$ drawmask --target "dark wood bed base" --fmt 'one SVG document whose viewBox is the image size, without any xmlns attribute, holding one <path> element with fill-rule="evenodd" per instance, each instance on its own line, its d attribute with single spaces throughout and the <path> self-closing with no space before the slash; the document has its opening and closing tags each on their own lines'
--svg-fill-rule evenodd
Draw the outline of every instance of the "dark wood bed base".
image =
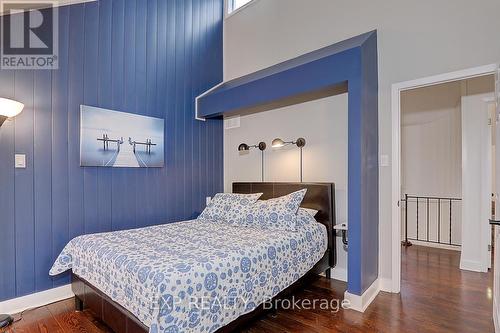
<svg viewBox="0 0 500 333">
<path fill-rule="evenodd" d="M 327 227 L 328 237 L 328 248 L 321 260 L 304 276 L 279 294 L 274 298 L 283 299 L 305 284 L 313 276 L 325 272 L 329 278 L 330 271 L 336 264 L 336 237 L 333 227 L 335 223 L 335 186 L 331 183 L 274 183 L 264 182 L 260 183 L 246 182 L 233 183 L 233 193 L 264 193 L 261 199 L 268 199 L 284 195 L 307 187 L 306 195 L 301 206 L 318 210 L 318 214 L 314 217 Z M 103 322 L 116 333 L 144 333 L 150 330 L 143 324 L 130 312 L 88 282 L 72 273 L 72 289 L 75 294 L 75 305 L 77 312 L 89 307 L 98 319 Z M 240 317 L 217 331 L 219 333 L 231 332 L 259 316 L 266 311 L 262 305 L 251 312 Z"/>
</svg>

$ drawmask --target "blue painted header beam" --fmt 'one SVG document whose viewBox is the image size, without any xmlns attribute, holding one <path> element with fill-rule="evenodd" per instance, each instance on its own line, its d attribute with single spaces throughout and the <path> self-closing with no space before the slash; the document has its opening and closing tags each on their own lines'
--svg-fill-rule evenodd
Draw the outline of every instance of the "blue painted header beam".
<svg viewBox="0 0 500 333">
<path fill-rule="evenodd" d="M 236 110 L 249 108 L 294 96 L 300 94 L 322 90 L 338 85 L 354 77 L 359 77 L 361 68 L 360 63 L 361 49 L 370 37 L 376 36 L 376 32 L 369 32 L 275 65 L 273 66 L 221 84 L 215 89 L 198 99 L 198 116 L 202 118 L 208 118 L 225 114 Z"/>
<path fill-rule="evenodd" d="M 375 30 L 298 57 L 251 74 L 221 84 L 197 99 L 197 116 L 201 118 L 217 117 L 241 111 L 254 109 L 299 96 L 327 90 L 343 85 L 347 87 L 348 99 L 348 215 L 349 220 L 348 291 L 353 294 L 360 295 L 378 278 L 378 216 L 378 81 L 377 58 L 377 36 Z"/>
</svg>

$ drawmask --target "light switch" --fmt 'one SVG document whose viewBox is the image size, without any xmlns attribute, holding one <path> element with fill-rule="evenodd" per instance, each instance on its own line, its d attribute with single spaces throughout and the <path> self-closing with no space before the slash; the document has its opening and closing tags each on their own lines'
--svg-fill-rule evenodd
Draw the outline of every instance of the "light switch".
<svg viewBox="0 0 500 333">
<path fill-rule="evenodd" d="M 26 168 L 26 155 L 24 154 L 15 154 L 15 168 Z"/>
<path fill-rule="evenodd" d="M 380 166 L 383 167 L 388 167 L 389 165 L 389 155 L 380 155 Z"/>
</svg>

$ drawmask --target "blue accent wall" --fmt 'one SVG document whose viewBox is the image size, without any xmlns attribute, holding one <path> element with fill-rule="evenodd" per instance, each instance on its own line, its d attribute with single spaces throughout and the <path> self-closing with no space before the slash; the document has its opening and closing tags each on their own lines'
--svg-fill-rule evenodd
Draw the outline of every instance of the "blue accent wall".
<svg viewBox="0 0 500 333">
<path fill-rule="evenodd" d="M 204 207 L 205 197 L 223 190 L 222 121 L 215 118 L 204 122 L 194 120 L 194 97 L 222 80 L 222 32 L 223 0 L 102 0 L 95 2 L 59 7 L 59 70 L 0 70 L 0 97 L 12 98 L 25 103 L 25 109 L 15 120 L 5 122 L 0 129 L 0 265 L 0 301 L 59 286 L 69 282 L 68 275 L 52 278 L 47 274 L 54 259 L 70 239 L 81 234 L 146 226 L 191 218 Z M 83 168 L 79 166 L 79 104 L 95 106 L 139 114 L 165 118 L 165 167 L 154 169 Z M 27 153 L 27 169 L 14 169 L 14 153 Z"/>
<path fill-rule="evenodd" d="M 378 278 L 379 237 L 378 233 L 379 219 L 378 116 L 378 85 L 377 34 L 375 30 L 340 42 L 231 81 L 224 83 L 198 100 L 198 116 L 208 118 L 245 110 L 255 110 L 278 101 L 282 102 L 303 95 L 311 96 L 316 92 L 335 94 L 337 90 L 331 88 L 347 87 L 348 97 L 348 233 L 349 240 L 348 257 L 348 291 L 353 294 L 360 295 Z"/>
</svg>

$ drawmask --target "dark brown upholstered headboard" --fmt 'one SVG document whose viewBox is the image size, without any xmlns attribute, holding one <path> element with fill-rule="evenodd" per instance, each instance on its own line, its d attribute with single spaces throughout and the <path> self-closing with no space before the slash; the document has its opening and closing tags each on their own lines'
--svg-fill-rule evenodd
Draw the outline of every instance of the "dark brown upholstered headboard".
<svg viewBox="0 0 500 333">
<path fill-rule="evenodd" d="M 233 185 L 233 193 L 263 193 L 260 199 L 264 200 L 282 196 L 298 190 L 306 188 L 307 192 L 300 207 L 315 209 L 319 211 L 315 217 L 317 221 L 323 224 L 327 227 L 328 237 L 328 241 L 329 263 L 330 267 L 334 267 L 336 263 L 336 240 L 335 233 L 333 228 L 336 223 L 335 208 L 335 184 L 331 183 L 307 183 L 269 182 L 235 182 Z"/>
</svg>

